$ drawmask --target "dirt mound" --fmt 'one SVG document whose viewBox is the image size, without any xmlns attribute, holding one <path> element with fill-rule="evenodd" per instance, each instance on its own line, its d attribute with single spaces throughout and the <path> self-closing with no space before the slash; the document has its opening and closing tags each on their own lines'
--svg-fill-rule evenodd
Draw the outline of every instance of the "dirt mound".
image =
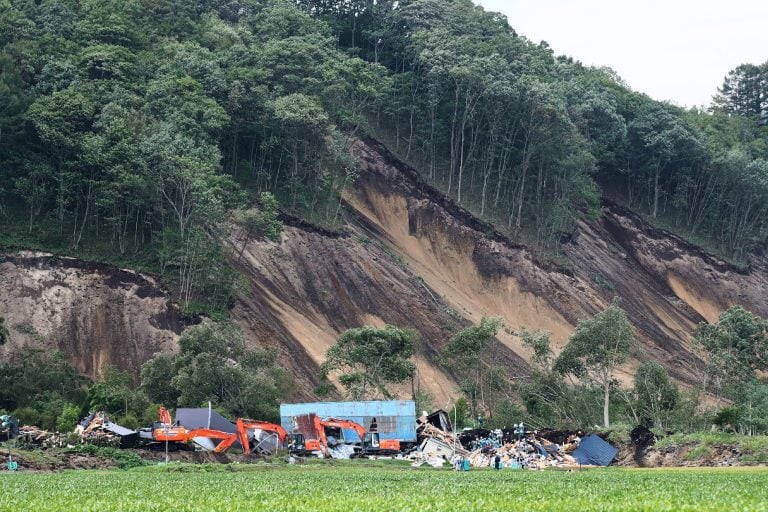
<svg viewBox="0 0 768 512">
<path fill-rule="evenodd" d="M 18 471 L 60 471 L 72 469 L 107 469 L 116 468 L 118 465 L 116 459 L 84 453 L 77 450 L 63 450 L 12 450 L 11 455 L 13 460 L 18 463 Z M 9 459 L 7 449 L 0 449 L 0 468 L 4 470 Z"/>
<path fill-rule="evenodd" d="M 623 465 L 642 467 L 717 467 L 751 465 L 755 464 L 755 457 L 745 453 L 737 444 L 722 443 L 710 445 L 697 441 L 687 441 L 679 443 L 668 444 L 658 448 L 652 444 L 644 447 L 633 443 L 629 450 L 635 452 L 632 458 L 627 457 L 623 459 Z"/>
</svg>

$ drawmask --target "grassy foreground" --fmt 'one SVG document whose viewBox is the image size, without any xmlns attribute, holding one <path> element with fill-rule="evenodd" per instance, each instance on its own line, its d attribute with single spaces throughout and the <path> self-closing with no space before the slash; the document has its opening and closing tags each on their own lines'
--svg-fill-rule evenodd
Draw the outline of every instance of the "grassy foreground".
<svg viewBox="0 0 768 512">
<path fill-rule="evenodd" d="M 416 510 L 420 511 L 539 510 L 563 511 L 664 510 L 768 510 L 768 469 L 706 469 L 662 470 L 606 469 L 575 472 L 547 471 L 543 472 L 478 470 L 462 473 L 443 470 L 399 468 L 297 466 L 293 467 L 203 467 L 196 470 L 172 465 L 123 471 L 71 471 L 63 473 L 0 473 L 0 510 L 25 511 L 228 511 L 387 511 Z"/>
</svg>

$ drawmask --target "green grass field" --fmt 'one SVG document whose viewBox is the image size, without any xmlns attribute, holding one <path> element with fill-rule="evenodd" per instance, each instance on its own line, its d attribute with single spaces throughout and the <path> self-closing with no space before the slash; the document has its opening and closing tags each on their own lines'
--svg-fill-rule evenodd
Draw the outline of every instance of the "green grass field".
<svg viewBox="0 0 768 512">
<path fill-rule="evenodd" d="M 663 470 L 607 469 L 574 472 L 550 471 L 545 472 L 476 470 L 467 473 L 406 467 L 296 466 L 171 466 L 118 471 L 70 471 L 62 473 L 0 473 L 0 511 L 100 511 L 326 511 L 467 511 L 538 510 L 574 512 L 592 510 L 597 511 L 768 510 L 768 469 L 685 469 Z"/>
</svg>

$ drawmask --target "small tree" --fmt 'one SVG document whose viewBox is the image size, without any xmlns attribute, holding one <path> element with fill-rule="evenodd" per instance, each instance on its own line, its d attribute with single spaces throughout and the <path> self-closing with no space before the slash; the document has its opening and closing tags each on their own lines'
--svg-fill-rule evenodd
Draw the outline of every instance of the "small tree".
<svg viewBox="0 0 768 512">
<path fill-rule="evenodd" d="M 230 414 L 272 420 L 279 418 L 278 403 L 292 392 L 292 387 L 284 370 L 278 366 L 276 353 L 268 350 L 248 347 L 238 325 L 227 322 L 207 321 L 186 329 L 179 339 L 179 354 L 159 354 L 143 365 L 141 373 L 142 388 L 150 400 L 167 406 L 198 407 L 210 401 Z"/>
<path fill-rule="evenodd" d="M 739 386 L 734 397 L 734 401 L 738 410 L 738 431 L 743 434 L 750 435 L 754 435 L 768 431 L 768 385 L 756 379 L 753 379 Z"/>
<path fill-rule="evenodd" d="M 555 362 L 555 370 L 561 374 L 570 374 L 580 378 L 590 379 L 597 383 L 603 391 L 603 419 L 605 428 L 610 426 L 609 411 L 611 386 L 614 381 L 614 370 L 625 361 L 634 338 L 625 312 L 615 302 L 591 319 L 579 321 L 576 330 Z"/>
<path fill-rule="evenodd" d="M 550 372 L 553 361 L 553 353 L 550 346 L 550 333 L 545 331 L 529 331 L 525 328 L 522 328 L 520 335 L 523 345 L 528 346 L 533 352 L 533 356 L 532 361 L 538 371 L 546 373 Z"/>
<path fill-rule="evenodd" d="M 73 404 L 67 402 L 63 407 L 61 412 L 56 420 L 56 429 L 60 432 L 71 432 L 75 427 L 80 419 L 80 408 Z"/>
<path fill-rule="evenodd" d="M 387 324 L 383 329 L 367 326 L 348 330 L 341 334 L 336 342 L 327 352 L 326 359 L 321 368 L 323 378 L 332 373 L 338 374 L 340 381 L 352 399 L 373 398 L 378 395 L 388 398 L 393 398 L 386 386 L 389 383 L 401 383 L 414 376 L 416 366 L 410 358 L 414 355 L 417 335 L 414 331 L 401 329 Z"/>
<path fill-rule="evenodd" d="M 588 406 L 590 394 L 583 389 L 569 386 L 561 374 L 553 370 L 555 359 L 551 347 L 550 333 L 543 331 L 532 331 L 522 328 L 520 334 L 521 342 L 533 351 L 532 370 L 529 378 L 519 382 L 518 387 L 520 396 L 531 419 L 536 422 L 552 426 L 556 425 L 570 428 L 594 424 L 590 407 Z"/>
<path fill-rule="evenodd" d="M 448 343 L 442 353 L 447 366 L 459 372 L 464 377 L 460 388 L 469 397 L 472 415 L 476 416 L 478 412 L 478 402 L 485 406 L 486 379 L 484 377 L 486 366 L 483 361 L 482 357 L 488 346 L 495 337 L 501 325 L 501 319 L 482 317 L 478 325 L 467 327 L 455 335 Z"/>
<path fill-rule="evenodd" d="M 242 226 L 244 230 L 244 239 L 238 255 L 238 261 L 241 259 L 248 242 L 255 236 L 263 237 L 273 241 L 278 241 L 283 227 L 279 219 L 279 203 L 272 193 L 268 192 L 262 192 L 259 197 L 259 209 L 254 209 L 240 210 L 236 212 L 236 222 Z"/>
<path fill-rule="evenodd" d="M 640 414 L 653 420 L 655 426 L 663 428 L 668 423 L 669 417 L 676 407 L 679 400 L 679 392 L 676 386 L 670 380 L 666 369 L 656 362 L 648 361 L 642 363 L 636 372 L 634 380 L 635 393 L 639 403 Z"/>
<path fill-rule="evenodd" d="M 110 366 L 105 371 L 103 377 L 90 386 L 88 392 L 88 405 L 91 410 L 102 410 L 110 414 L 127 414 L 131 412 L 142 411 L 146 405 L 146 400 L 141 393 L 134 389 L 133 379 L 129 373 Z"/>
<path fill-rule="evenodd" d="M 737 387 L 755 377 L 755 371 L 768 369 L 768 322 L 754 315 L 740 306 L 735 306 L 722 313 L 717 323 L 713 324 L 700 323 L 694 333 L 694 341 L 705 349 L 707 359 L 705 389 L 711 387 L 715 393 L 719 407 L 719 402 L 727 385 Z"/>
</svg>

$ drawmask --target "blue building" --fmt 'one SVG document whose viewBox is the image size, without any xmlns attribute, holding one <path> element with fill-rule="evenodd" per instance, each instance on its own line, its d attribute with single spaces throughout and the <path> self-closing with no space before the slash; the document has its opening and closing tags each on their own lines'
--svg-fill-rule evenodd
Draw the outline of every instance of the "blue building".
<svg viewBox="0 0 768 512">
<path fill-rule="evenodd" d="M 295 404 L 281 404 L 280 408 L 281 424 L 289 434 L 298 431 L 296 419 L 313 413 L 322 419 L 331 418 L 345 419 L 353 421 L 361 425 L 368 431 L 379 432 L 381 440 L 396 439 L 404 443 L 416 443 L 416 409 L 414 400 L 397 401 L 388 401 L 328 402 L 303 403 Z M 350 442 L 360 442 L 359 435 L 353 430 L 344 429 L 344 439 Z"/>
</svg>

